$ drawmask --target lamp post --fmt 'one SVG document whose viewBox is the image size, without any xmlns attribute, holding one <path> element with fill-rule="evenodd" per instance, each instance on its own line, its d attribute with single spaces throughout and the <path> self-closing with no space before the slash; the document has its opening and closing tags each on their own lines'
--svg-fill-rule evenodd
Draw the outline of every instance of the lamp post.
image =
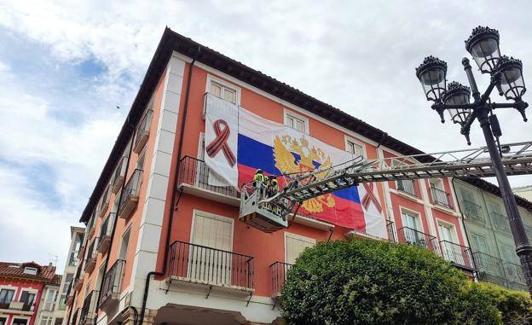
<svg viewBox="0 0 532 325">
<path fill-rule="evenodd" d="M 461 132 L 466 138 L 468 145 L 471 145 L 469 136 L 470 128 L 474 121 L 478 120 L 483 132 L 509 220 L 516 248 L 530 293 L 532 293 L 532 247 L 529 243 L 517 205 L 501 160 L 502 153 L 498 145 L 498 140 L 502 133 L 496 116 L 492 111 L 502 108 L 515 108 L 522 116 L 524 121 L 527 121 L 525 110 L 529 105 L 521 99 L 526 90 L 522 73 L 522 62 L 516 59 L 501 55 L 499 44 L 499 31 L 486 27 L 476 27 L 466 42 L 466 49 L 472 56 L 482 74 L 490 74 L 490 83 L 482 95 L 479 91 L 468 58 L 463 58 L 462 63 L 469 82 L 469 87 L 453 82 L 446 85 L 447 63 L 429 55 L 416 70 L 416 74 L 422 85 L 427 100 L 434 102 L 431 107 L 440 115 L 442 124 L 444 120 L 444 111 L 448 112 L 453 123 L 461 125 Z M 510 102 L 496 103 L 491 101 L 490 96 L 495 87 L 500 95 L 504 97 Z M 472 104 L 470 98 L 471 94 L 473 98 Z"/>
</svg>

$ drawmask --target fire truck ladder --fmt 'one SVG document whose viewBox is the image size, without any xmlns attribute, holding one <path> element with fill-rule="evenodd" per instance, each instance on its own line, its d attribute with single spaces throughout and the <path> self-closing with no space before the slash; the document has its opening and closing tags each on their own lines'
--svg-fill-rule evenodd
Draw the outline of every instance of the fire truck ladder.
<svg viewBox="0 0 532 325">
<path fill-rule="evenodd" d="M 286 178 L 286 185 L 279 193 L 268 197 L 266 189 L 261 187 L 257 189 L 247 186 L 243 188 L 241 198 L 240 219 L 251 225 L 265 232 L 271 232 L 288 227 L 287 218 L 291 213 L 295 213 L 298 205 L 309 199 L 368 182 L 375 182 L 450 177 L 490 177 L 496 176 L 486 147 L 442 152 L 428 154 L 420 154 L 371 160 L 364 160 L 362 156 L 327 169 L 281 176 Z M 532 141 L 501 145 L 500 150 L 504 169 L 507 175 L 517 175 L 532 174 Z"/>
</svg>

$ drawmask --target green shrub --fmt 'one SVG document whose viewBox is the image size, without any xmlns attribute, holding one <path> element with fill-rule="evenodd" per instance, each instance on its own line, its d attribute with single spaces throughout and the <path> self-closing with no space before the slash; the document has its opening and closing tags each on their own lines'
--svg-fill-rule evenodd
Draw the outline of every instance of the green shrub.
<svg viewBox="0 0 532 325">
<path fill-rule="evenodd" d="M 480 283 L 471 285 L 472 289 L 479 291 L 496 306 L 500 313 L 504 324 L 516 324 L 514 325 L 528 324 L 532 323 L 532 301 L 529 294 L 526 292 L 510 290 L 490 283 Z"/>
<path fill-rule="evenodd" d="M 410 245 L 398 245 L 380 241 L 368 240 L 353 240 L 322 243 L 312 248 L 305 250 L 289 272 L 287 281 L 282 291 L 281 306 L 283 316 L 289 324 L 446 324 L 459 322 L 464 314 L 464 289 L 467 285 L 467 280 L 462 273 L 440 258 L 427 250 Z"/>
</svg>

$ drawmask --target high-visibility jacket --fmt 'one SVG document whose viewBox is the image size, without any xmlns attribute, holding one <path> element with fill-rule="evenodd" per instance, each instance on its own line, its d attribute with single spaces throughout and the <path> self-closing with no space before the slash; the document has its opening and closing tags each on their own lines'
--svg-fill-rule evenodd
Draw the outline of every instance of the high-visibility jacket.
<svg viewBox="0 0 532 325">
<path fill-rule="evenodd" d="M 265 178 L 264 174 L 260 173 L 256 173 L 254 176 L 253 181 L 256 183 L 263 183 L 265 182 Z"/>
</svg>

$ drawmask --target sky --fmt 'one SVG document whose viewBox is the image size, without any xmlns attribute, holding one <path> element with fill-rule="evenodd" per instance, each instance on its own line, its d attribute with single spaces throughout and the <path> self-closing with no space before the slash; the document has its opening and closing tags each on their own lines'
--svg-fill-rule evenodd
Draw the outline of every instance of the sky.
<svg viewBox="0 0 532 325">
<path fill-rule="evenodd" d="M 71 225 L 76 225 L 123 123 L 165 26 L 339 108 L 426 152 L 432 152 L 464 148 L 466 144 L 457 127 L 449 123 L 442 125 L 424 97 L 414 70 L 426 55 L 435 55 L 448 62 L 448 80 L 467 81 L 460 62 L 466 55 L 464 41 L 478 24 L 500 30 L 502 53 L 523 59 L 525 81 L 532 80 L 531 4 L 526 1 L 337 1 L 194 1 L 50 1 L 0 0 L 0 239 L 0 260 L 17 262 L 33 260 L 42 263 L 54 262 L 62 269 L 67 254 Z M 502 143 L 531 140 L 532 122 L 524 123 L 517 111 L 505 110 L 498 114 L 503 131 Z M 472 127 L 472 146 L 482 146 L 484 142 L 479 127 Z M 513 186 L 532 184 L 532 176 L 510 178 Z M 482 89 L 490 81 L 474 67 L 479 85 Z"/>
</svg>

